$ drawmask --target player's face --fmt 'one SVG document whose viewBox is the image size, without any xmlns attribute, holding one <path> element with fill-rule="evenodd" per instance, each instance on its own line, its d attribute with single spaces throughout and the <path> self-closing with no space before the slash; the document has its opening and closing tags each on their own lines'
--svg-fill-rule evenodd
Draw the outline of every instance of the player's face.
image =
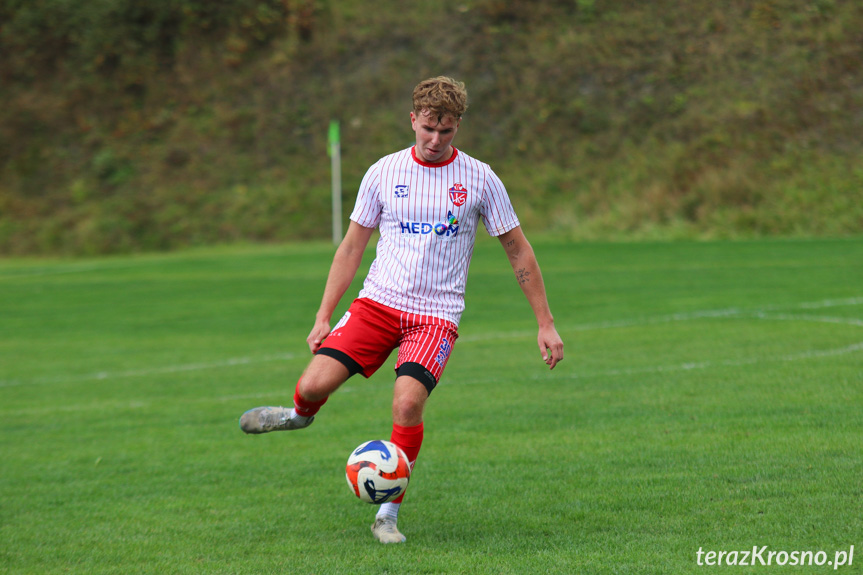
<svg viewBox="0 0 863 575">
<path fill-rule="evenodd" d="M 416 134 L 416 154 L 419 159 L 428 163 L 437 163 L 447 161 L 452 155 L 453 151 L 451 143 L 456 134 L 460 121 L 450 116 L 445 116 L 438 122 L 437 116 L 429 114 L 426 109 L 418 115 L 411 111 L 411 121 L 412 127 Z"/>
</svg>

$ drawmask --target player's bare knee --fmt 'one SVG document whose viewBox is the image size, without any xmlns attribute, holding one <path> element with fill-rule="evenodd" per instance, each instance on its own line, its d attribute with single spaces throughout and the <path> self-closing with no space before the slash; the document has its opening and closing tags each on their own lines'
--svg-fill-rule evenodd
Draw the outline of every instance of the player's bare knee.
<svg viewBox="0 0 863 575">
<path fill-rule="evenodd" d="M 321 401 L 337 390 L 351 375 L 350 371 L 341 363 L 329 357 L 321 356 L 316 356 L 309 365 L 298 382 L 297 389 L 302 397 L 309 401 Z"/>
<path fill-rule="evenodd" d="M 422 422 L 424 407 L 425 402 L 418 398 L 406 395 L 394 398 L 393 405 L 393 420 L 395 424 L 403 426 L 412 426 L 417 425 Z"/>
<path fill-rule="evenodd" d="M 309 381 L 307 378 L 303 378 L 299 383 L 297 389 L 302 398 L 311 402 L 321 401 L 329 396 L 331 392 L 327 392 L 325 388 L 320 385 L 317 381 L 313 380 Z"/>
</svg>

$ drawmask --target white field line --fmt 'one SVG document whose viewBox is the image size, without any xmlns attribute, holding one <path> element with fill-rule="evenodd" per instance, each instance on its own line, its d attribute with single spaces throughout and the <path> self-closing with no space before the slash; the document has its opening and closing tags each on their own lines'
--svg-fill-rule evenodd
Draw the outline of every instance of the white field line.
<svg viewBox="0 0 863 575">
<path fill-rule="evenodd" d="M 777 314 L 761 312 L 750 314 L 742 314 L 742 317 L 753 317 L 759 319 L 786 321 L 809 321 L 857 326 L 858 327 L 863 327 L 863 320 L 854 318 L 819 316 L 814 316 L 795 314 Z"/>
<path fill-rule="evenodd" d="M 863 341 L 845 347 L 827 350 L 813 350 L 792 354 L 770 357 L 753 357 L 736 360 L 728 360 L 712 362 L 691 362 L 672 365 L 604 370 L 585 373 L 565 374 L 563 378 L 580 380 L 602 377 L 626 376 L 699 370 L 760 364 L 775 362 L 790 362 L 815 358 L 834 357 L 863 351 Z M 152 402 L 148 400 L 98 400 L 85 404 L 73 404 L 45 406 L 14 411 L 18 415 L 38 415 L 44 413 L 92 411 L 111 407 L 122 409 L 137 409 L 148 408 Z M 183 400 L 183 403 L 223 403 L 241 400 L 264 399 L 270 400 L 275 397 L 282 397 L 289 401 L 292 391 L 292 385 L 278 390 L 216 397 L 202 396 L 198 398 Z M 501 378 L 486 378 L 467 381 L 443 380 L 440 385 L 448 386 L 478 385 L 496 383 Z M 339 389 L 338 394 L 354 392 L 356 387 L 346 384 Z M 530 378 L 536 380 L 547 377 L 547 374 L 536 374 Z"/>
<path fill-rule="evenodd" d="M 623 319 L 575 325 L 560 329 L 565 332 L 588 331 L 670 323 L 709 318 L 728 318 L 789 319 L 804 321 L 818 321 L 832 323 L 841 323 L 863 327 L 863 320 L 852 318 L 826 318 L 817 316 L 777 314 L 766 315 L 771 311 L 785 308 L 798 309 L 818 309 L 848 306 L 863 305 L 863 296 L 843 299 L 807 302 L 789 306 L 770 305 L 756 310 L 744 310 L 737 308 L 684 312 L 653 317 Z M 480 334 L 461 336 L 457 343 L 484 341 L 495 339 L 518 339 L 536 336 L 536 331 L 523 331 L 502 332 L 495 334 Z"/>
<path fill-rule="evenodd" d="M 790 362 L 807 359 L 839 356 L 863 351 L 863 341 L 849 346 L 828 350 L 814 350 L 774 357 L 758 357 L 710 362 L 691 362 L 672 365 L 604 370 L 585 373 L 565 374 L 564 378 L 581 380 L 602 377 L 626 376 L 699 370 L 760 364 L 775 362 Z M 38 415 L 44 413 L 94 411 L 111 407 L 122 409 L 137 409 L 148 408 L 153 402 L 148 400 L 97 400 L 86 404 L 73 404 L 45 406 L 28 409 L 17 409 L 15 414 Z M 281 389 L 272 391 L 211 397 L 207 396 L 183 400 L 183 403 L 224 403 L 242 400 L 270 400 L 275 397 L 281 397 L 290 402 L 293 383 Z M 444 380 L 439 385 L 448 386 L 478 385 L 496 383 L 500 378 L 486 378 L 467 381 Z M 338 394 L 354 392 L 356 387 L 346 384 L 339 389 Z M 531 376 L 533 380 L 543 379 L 548 376 L 544 373 Z"/>
<path fill-rule="evenodd" d="M 744 310 L 733 308 L 687 312 L 654 317 L 626 319 L 573 325 L 559 330 L 565 332 L 588 331 L 689 321 L 708 318 L 755 319 L 789 321 L 807 321 L 850 325 L 863 328 L 863 320 L 855 318 L 816 316 L 801 314 L 769 313 L 769 310 L 786 308 L 799 309 L 821 309 L 835 307 L 863 305 L 863 297 L 799 303 L 791 306 L 767 306 L 757 310 Z M 288 353 L 253 357 L 230 358 L 222 361 L 162 366 L 114 372 L 103 371 L 87 374 L 40 378 L 28 381 L 10 380 L 0 380 L 0 388 L 33 385 L 99 380 L 145 377 L 153 375 L 188 372 L 257 364 L 278 361 L 288 361 L 301 358 L 305 361 L 308 356 Z M 523 331 L 477 334 L 459 337 L 459 343 L 472 343 L 496 340 L 534 338 L 536 331 Z M 653 370 L 683 369 L 679 367 L 649 368 Z M 713 362 L 712 366 L 725 365 Z M 703 365 L 697 363 L 683 365 Z"/>
<path fill-rule="evenodd" d="M 167 366 L 159 366 L 148 368 L 113 372 L 105 371 L 79 375 L 38 378 L 29 382 L 7 381 L 0 381 L 0 388 L 21 385 L 64 383 L 93 380 L 120 379 L 126 378 L 143 377 L 154 375 L 197 371 L 256 364 L 278 361 L 287 361 L 297 358 L 297 354 L 285 353 L 258 357 L 248 357 L 232 358 L 221 361 L 196 363 Z"/>
<path fill-rule="evenodd" d="M 818 302 L 803 303 L 793 306 L 800 309 L 814 309 L 845 306 L 863 305 L 863 297 L 855 297 L 853 298 L 848 298 L 836 300 L 825 300 Z"/>
<path fill-rule="evenodd" d="M 583 373 L 568 374 L 563 377 L 570 379 L 587 379 L 599 377 L 621 376 L 660 373 L 666 373 L 728 367 L 735 367 L 768 363 L 777 363 L 798 361 L 802 360 L 846 355 L 863 351 L 863 341 L 845 347 L 826 350 L 807 350 L 799 353 L 768 357 L 763 356 L 719 361 L 691 362 L 673 365 L 655 366 L 647 366 L 639 368 L 629 368 L 605 370 Z M 531 377 L 531 379 L 540 379 L 542 375 L 538 374 Z"/>
</svg>

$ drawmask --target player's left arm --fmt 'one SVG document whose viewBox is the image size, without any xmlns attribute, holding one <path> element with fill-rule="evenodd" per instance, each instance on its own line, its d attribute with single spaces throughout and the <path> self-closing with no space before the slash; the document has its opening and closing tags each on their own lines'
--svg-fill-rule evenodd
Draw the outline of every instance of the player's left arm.
<svg viewBox="0 0 863 575">
<path fill-rule="evenodd" d="M 497 237 L 508 257 L 518 282 L 528 301 L 536 317 L 539 327 L 537 340 L 543 359 L 552 370 L 564 356 L 563 351 L 564 345 L 554 325 L 554 319 L 551 313 L 541 272 L 533 249 L 519 226 Z"/>
</svg>

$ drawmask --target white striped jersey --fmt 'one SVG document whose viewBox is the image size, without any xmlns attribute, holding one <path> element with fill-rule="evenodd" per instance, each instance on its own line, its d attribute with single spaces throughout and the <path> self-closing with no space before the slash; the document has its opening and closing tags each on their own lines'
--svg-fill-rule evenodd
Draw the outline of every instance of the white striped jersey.
<svg viewBox="0 0 863 575">
<path fill-rule="evenodd" d="M 503 184 L 489 166 L 456 149 L 449 161 L 438 164 L 429 164 L 417 159 L 413 147 L 383 157 L 368 170 L 361 184 L 355 207 L 350 218 L 362 226 L 381 228 L 375 259 L 359 295 L 399 310 L 446 319 L 457 325 L 464 309 L 464 296 L 468 271 L 480 217 L 490 236 L 498 236 L 518 226 L 519 222 Z"/>
</svg>

